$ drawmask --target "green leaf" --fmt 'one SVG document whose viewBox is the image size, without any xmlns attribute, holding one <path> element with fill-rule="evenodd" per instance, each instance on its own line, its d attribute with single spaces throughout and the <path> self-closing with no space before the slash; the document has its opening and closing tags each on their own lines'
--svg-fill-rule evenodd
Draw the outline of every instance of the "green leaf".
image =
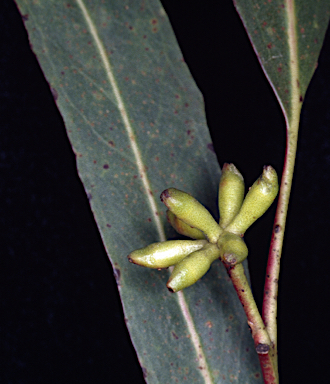
<svg viewBox="0 0 330 384">
<path fill-rule="evenodd" d="M 283 1 L 277 0 L 264 1 L 252 0 L 235 0 L 235 6 L 242 20 L 261 65 L 273 89 L 280 104 L 289 126 L 295 112 L 300 110 L 308 85 L 317 66 L 317 62 L 330 16 L 330 4 L 328 0 L 287 0 Z"/>
<path fill-rule="evenodd" d="M 202 280 L 182 293 L 170 294 L 166 288 L 169 271 L 155 271 L 129 264 L 126 256 L 135 249 L 176 236 L 165 219 L 165 207 L 160 204 L 159 195 L 165 188 L 174 187 L 190 193 L 216 214 L 217 192 L 220 172 L 206 125 L 202 97 L 185 64 L 166 15 L 159 1 L 136 2 L 83 0 L 61 2 L 52 0 L 17 0 L 19 8 L 25 19 L 30 41 L 52 90 L 66 125 L 68 135 L 77 158 L 78 171 L 90 200 L 92 209 L 115 272 L 129 331 L 145 376 L 148 383 L 169 383 L 186 381 L 190 383 L 220 383 L 233 380 L 238 383 L 255 383 L 261 380 L 258 362 L 244 312 L 223 266 L 217 261 Z"/>
</svg>

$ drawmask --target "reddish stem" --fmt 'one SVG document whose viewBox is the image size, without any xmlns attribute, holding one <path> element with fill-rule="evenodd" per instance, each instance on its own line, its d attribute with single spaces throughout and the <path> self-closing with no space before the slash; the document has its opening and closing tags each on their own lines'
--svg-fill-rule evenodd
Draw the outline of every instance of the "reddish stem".
<svg viewBox="0 0 330 384">
<path fill-rule="evenodd" d="M 286 153 L 278 202 L 269 253 L 266 273 L 264 293 L 262 315 L 267 331 L 276 351 L 277 339 L 277 305 L 278 283 L 280 268 L 280 262 L 284 237 L 285 227 L 292 182 L 297 142 L 297 132 L 289 132 L 288 130 Z"/>
<path fill-rule="evenodd" d="M 278 380 L 277 378 L 276 371 L 274 368 L 274 363 L 269 353 L 265 354 L 258 354 L 260 364 L 265 384 L 278 384 Z"/>
<path fill-rule="evenodd" d="M 259 312 L 250 287 L 245 274 L 243 265 L 241 263 L 234 266 L 230 266 L 224 263 L 225 266 L 240 300 L 246 314 L 248 324 L 251 329 L 256 351 L 258 354 L 264 379 L 265 384 L 278 384 L 278 378 L 277 367 L 273 345 L 272 345 L 267 331 Z"/>
</svg>

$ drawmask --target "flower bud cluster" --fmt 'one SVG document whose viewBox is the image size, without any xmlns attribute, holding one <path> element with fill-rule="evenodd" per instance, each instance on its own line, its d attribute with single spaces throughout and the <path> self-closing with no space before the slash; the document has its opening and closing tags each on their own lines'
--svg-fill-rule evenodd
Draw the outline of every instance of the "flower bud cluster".
<svg viewBox="0 0 330 384">
<path fill-rule="evenodd" d="M 265 166 L 262 174 L 252 186 L 244 199 L 245 187 L 243 177 L 234 165 L 225 163 L 223 167 L 219 185 L 219 195 L 218 200 L 220 215 L 219 225 L 207 209 L 188 193 L 172 188 L 163 191 L 160 197 L 168 209 L 167 218 L 169 222 L 177 232 L 195 240 L 173 240 L 151 244 L 144 248 L 133 251 L 128 257 L 130 262 L 146 267 L 160 269 L 175 266 L 166 285 L 171 292 L 176 292 L 188 287 L 200 279 L 209 269 L 213 261 L 219 258 L 227 265 L 232 266 L 242 262 L 248 256 L 248 250 L 243 238 L 245 231 L 261 216 L 265 213 L 276 197 L 279 189 L 276 171 L 270 166 Z"/>
</svg>

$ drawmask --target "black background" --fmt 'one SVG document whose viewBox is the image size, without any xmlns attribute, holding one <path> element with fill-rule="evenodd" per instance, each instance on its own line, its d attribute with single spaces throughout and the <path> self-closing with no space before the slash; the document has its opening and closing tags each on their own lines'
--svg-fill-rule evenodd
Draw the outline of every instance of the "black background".
<svg viewBox="0 0 330 384">
<path fill-rule="evenodd" d="M 0 1 L 0 220 L 1 254 L 0 281 L 2 286 L 0 316 L 0 383 L 61 383 L 65 382 L 94 383 L 144 383 L 143 378 L 123 320 L 123 316 L 112 270 L 104 250 L 81 183 L 76 172 L 75 161 L 62 120 L 36 59 L 30 49 L 23 23 L 13 0 Z M 330 154 L 330 39 L 328 35 L 319 60 L 319 65 L 304 101 L 295 175 L 282 262 L 279 293 L 279 358 L 281 383 L 326 383 L 329 363 L 329 324 L 330 208 L 329 204 Z M 271 164 L 281 173 L 285 147 L 284 120 L 276 100 L 262 72 L 231 1 L 205 1 L 196 2 L 164 0 L 163 4 L 168 13 L 186 61 L 205 98 L 207 118 L 220 164 L 234 161 L 249 186 L 258 177 L 264 164 Z M 250 265 L 254 291 L 259 306 L 262 298 L 263 279 L 274 212 L 274 207 L 250 229 L 246 236 L 250 252 Z"/>
</svg>

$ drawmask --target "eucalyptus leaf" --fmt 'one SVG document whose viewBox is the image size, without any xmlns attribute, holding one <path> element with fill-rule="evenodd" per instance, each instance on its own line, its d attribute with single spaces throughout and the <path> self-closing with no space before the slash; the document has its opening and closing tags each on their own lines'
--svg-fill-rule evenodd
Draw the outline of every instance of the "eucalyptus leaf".
<svg viewBox="0 0 330 384">
<path fill-rule="evenodd" d="M 159 195 L 165 188 L 172 187 L 189 192 L 217 216 L 217 191 L 220 172 L 206 124 L 202 97 L 187 68 L 161 4 L 155 0 L 136 2 L 81 0 L 61 2 L 53 0 L 17 0 L 18 6 L 24 18 L 31 44 L 48 81 L 67 128 L 68 135 L 77 158 L 77 165 L 106 249 L 115 272 L 129 331 L 147 382 L 160 384 L 186 381 L 190 383 L 220 383 L 224 382 L 251 383 L 261 382 L 258 362 L 244 312 L 223 266 L 217 261 L 203 279 L 182 293 L 170 294 L 166 288 L 169 271 L 155 271 L 129 264 L 127 257 L 129 253 L 148 244 L 177 236 L 166 221 L 165 208 L 160 204 Z"/>
<path fill-rule="evenodd" d="M 242 20 L 260 63 L 276 95 L 288 123 L 290 123 L 293 111 L 296 107 L 296 103 L 302 103 L 309 83 L 317 66 L 318 57 L 322 46 L 330 15 L 330 3 L 326 0 L 309 1 L 305 0 L 289 0 L 283 1 L 277 0 L 261 2 L 257 0 L 235 0 L 235 6 Z"/>
</svg>

